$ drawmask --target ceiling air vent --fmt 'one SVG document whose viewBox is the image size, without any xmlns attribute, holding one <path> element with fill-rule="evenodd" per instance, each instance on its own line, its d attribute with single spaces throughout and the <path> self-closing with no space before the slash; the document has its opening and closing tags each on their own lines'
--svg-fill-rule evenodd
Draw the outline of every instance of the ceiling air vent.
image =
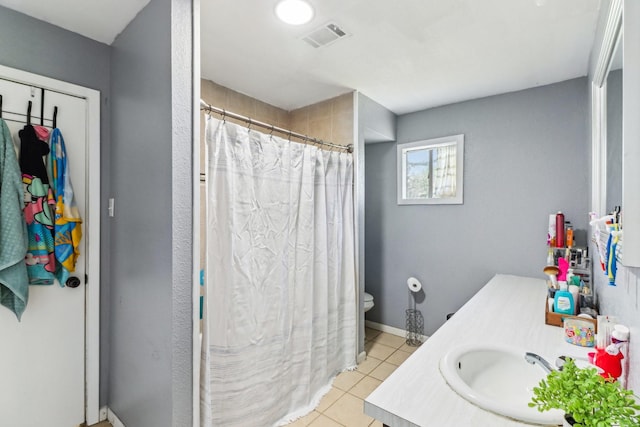
<svg viewBox="0 0 640 427">
<path fill-rule="evenodd" d="M 315 48 L 323 47 L 331 44 L 340 39 L 350 35 L 334 23 L 329 23 L 315 30 L 302 39 Z"/>
</svg>

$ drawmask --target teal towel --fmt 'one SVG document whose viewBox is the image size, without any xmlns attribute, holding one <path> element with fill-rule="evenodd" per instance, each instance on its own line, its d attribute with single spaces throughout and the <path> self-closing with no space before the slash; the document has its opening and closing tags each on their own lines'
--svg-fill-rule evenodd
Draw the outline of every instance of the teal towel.
<svg viewBox="0 0 640 427">
<path fill-rule="evenodd" d="M 10 132 L 5 122 L 0 118 L 0 303 L 14 312 L 19 320 L 26 307 L 28 299 L 28 287 L 29 281 L 25 261 L 27 249 L 27 229 L 23 214 L 24 198 L 24 193 L 19 166 Z"/>
</svg>

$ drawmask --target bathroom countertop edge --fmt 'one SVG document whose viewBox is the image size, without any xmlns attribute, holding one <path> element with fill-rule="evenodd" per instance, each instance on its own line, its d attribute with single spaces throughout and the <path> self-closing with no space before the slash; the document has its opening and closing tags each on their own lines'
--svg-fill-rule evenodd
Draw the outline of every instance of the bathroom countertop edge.
<svg viewBox="0 0 640 427">
<path fill-rule="evenodd" d="M 449 320 L 440 328 L 373 392 L 365 399 L 364 412 L 389 426 L 402 427 L 453 425 L 531 426 L 530 425 L 489 412 L 470 403 L 455 393 L 446 383 L 439 370 L 440 359 L 451 349 L 461 344 L 504 344 L 525 348 L 551 360 L 560 355 L 571 355 L 575 357 L 585 357 L 588 350 L 566 343 L 562 338 L 562 328 L 545 325 L 543 303 L 546 297 L 546 281 L 542 279 L 497 274 Z"/>
</svg>

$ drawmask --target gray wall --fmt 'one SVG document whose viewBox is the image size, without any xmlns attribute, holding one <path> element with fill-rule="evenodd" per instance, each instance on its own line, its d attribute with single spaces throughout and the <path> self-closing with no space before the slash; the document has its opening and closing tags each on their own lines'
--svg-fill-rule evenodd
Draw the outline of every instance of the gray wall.
<svg viewBox="0 0 640 427">
<path fill-rule="evenodd" d="M 363 94 L 359 94 L 359 103 L 362 113 L 360 119 L 363 124 L 364 139 L 365 143 L 370 143 L 394 141 L 396 139 L 397 127 L 397 116 L 380 104 L 374 101 Z"/>
<path fill-rule="evenodd" d="M 101 91 L 101 207 L 113 195 L 117 199 L 116 218 L 101 217 L 101 384 L 100 405 L 109 405 L 128 426 L 192 425 L 192 329 L 191 316 L 192 250 L 191 246 L 192 164 L 192 21 L 194 2 L 187 0 L 152 0 L 110 47 L 79 35 L 0 6 L 0 64 L 95 89 Z"/>
<path fill-rule="evenodd" d="M 425 334 L 432 334 L 444 321 L 447 313 L 456 311 L 497 272 L 543 278 L 541 270 L 545 263 L 548 215 L 561 209 L 577 230 L 578 244 L 586 245 L 586 224 L 588 208 L 588 88 L 586 79 L 582 78 L 547 86 L 455 104 L 400 116 L 398 120 L 398 143 L 464 133 L 465 137 L 464 205 L 398 206 L 396 202 L 396 146 L 394 142 L 366 145 L 366 199 L 365 206 L 366 288 L 375 298 L 376 306 L 366 314 L 368 320 L 404 329 L 408 302 L 406 281 L 409 276 L 420 278 L 425 291 L 418 306 L 425 318 Z"/>
<path fill-rule="evenodd" d="M 101 166 L 103 173 L 101 184 L 101 206 L 106 206 L 109 185 L 110 151 L 110 110 L 109 106 L 110 78 L 109 74 L 110 62 L 110 47 L 66 30 L 0 6 L 0 64 L 98 90 L 101 92 Z M 109 294 L 109 268 L 101 268 L 101 294 L 102 306 L 100 318 L 101 326 L 101 365 L 100 404 L 104 406 L 107 402 L 108 347 L 109 325 L 108 308 Z M 109 265 L 109 243 L 108 218 L 103 215 L 101 227 L 101 265 Z"/>
<path fill-rule="evenodd" d="M 112 273 L 109 389 L 109 406 L 127 426 L 191 426 L 191 356 L 191 262 L 192 254 L 190 233 L 175 239 L 174 228 L 179 220 L 184 222 L 184 229 L 190 229 L 191 213 L 176 219 L 176 213 L 185 211 L 184 202 L 190 204 L 192 191 L 190 181 L 192 174 L 191 158 L 193 147 L 191 121 L 184 122 L 184 114 L 191 116 L 191 55 L 185 37 L 190 37 L 192 25 L 189 2 L 185 0 L 152 0 L 116 39 L 112 46 L 112 139 L 111 195 L 116 198 L 116 216 L 112 219 L 111 264 Z M 182 83 L 173 73 L 180 67 L 187 76 Z M 187 174 L 182 180 L 176 180 L 176 174 Z M 185 109 L 179 116 L 173 108 Z M 187 51 L 172 53 L 173 48 Z"/>
</svg>

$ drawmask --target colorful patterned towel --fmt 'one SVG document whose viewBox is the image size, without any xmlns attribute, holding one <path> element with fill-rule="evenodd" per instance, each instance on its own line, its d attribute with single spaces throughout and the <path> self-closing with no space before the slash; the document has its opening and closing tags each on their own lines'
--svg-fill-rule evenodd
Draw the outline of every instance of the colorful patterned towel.
<svg viewBox="0 0 640 427">
<path fill-rule="evenodd" d="M 23 190 L 20 178 L 20 170 L 13 143 L 9 130 L 5 122 L 0 118 L 0 303 L 14 312 L 19 320 L 26 307 L 28 299 L 28 287 L 29 281 L 24 261 L 27 250 L 27 233 L 26 226 L 22 212 L 23 200 Z"/>
<path fill-rule="evenodd" d="M 30 284 L 35 285 L 50 285 L 54 283 L 55 261 L 53 232 L 53 211 L 55 207 L 55 202 L 51 188 L 38 177 L 22 174 L 22 180 L 25 191 L 25 203 L 24 212 L 28 233 L 28 251 L 25 258 Z"/>
<path fill-rule="evenodd" d="M 71 272 L 75 271 L 76 262 L 80 255 L 79 246 L 82 235 L 82 220 L 74 199 L 74 194 L 68 169 L 66 150 L 64 140 L 59 129 L 55 128 L 52 133 L 50 143 L 51 154 L 50 159 L 50 168 L 53 187 L 56 199 L 55 212 L 55 237 L 56 277 L 63 287 Z"/>
<path fill-rule="evenodd" d="M 54 283 L 55 260 L 53 236 L 54 223 L 53 218 L 53 211 L 55 204 L 46 169 L 42 157 L 50 152 L 48 144 L 37 137 L 34 127 L 27 124 L 19 133 L 21 141 L 20 150 L 20 165 L 24 190 L 24 214 L 27 225 L 29 242 L 27 255 L 25 258 L 30 284 L 35 285 L 50 285 Z"/>
</svg>

